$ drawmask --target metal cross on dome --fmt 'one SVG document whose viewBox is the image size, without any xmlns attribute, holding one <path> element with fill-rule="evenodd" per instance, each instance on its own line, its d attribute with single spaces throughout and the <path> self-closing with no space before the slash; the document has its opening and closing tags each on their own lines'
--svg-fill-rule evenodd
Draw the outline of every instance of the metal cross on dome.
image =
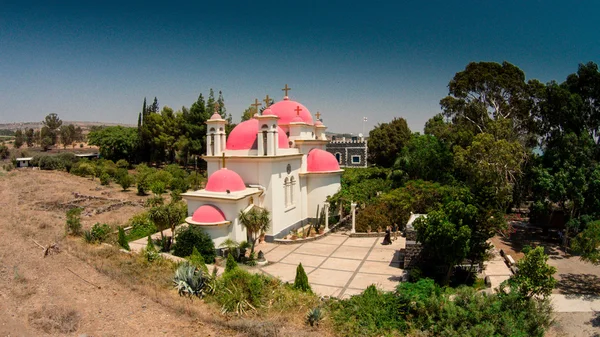
<svg viewBox="0 0 600 337">
<path fill-rule="evenodd" d="M 251 104 L 252 107 L 253 105 L 258 112 L 258 107 L 262 105 L 262 103 L 259 103 L 258 99 L 256 97 L 255 100 L 253 104 Z"/>
<path fill-rule="evenodd" d="M 271 99 L 270 98 L 268 94 L 267 94 L 265 99 L 263 100 L 265 103 L 266 108 L 268 108 L 270 104 Z"/>
<path fill-rule="evenodd" d="M 321 113 L 317 111 L 317 113 L 315 115 L 318 121 L 319 120 L 320 120 Z"/>
<path fill-rule="evenodd" d="M 220 106 L 218 102 L 215 102 L 214 105 L 214 113 L 219 113 L 219 108 Z"/>
<path fill-rule="evenodd" d="M 290 89 L 286 83 L 285 86 L 283 89 L 280 89 L 285 92 L 285 96 L 288 96 L 288 91 L 292 90 L 291 89 L 291 87 Z"/>
</svg>

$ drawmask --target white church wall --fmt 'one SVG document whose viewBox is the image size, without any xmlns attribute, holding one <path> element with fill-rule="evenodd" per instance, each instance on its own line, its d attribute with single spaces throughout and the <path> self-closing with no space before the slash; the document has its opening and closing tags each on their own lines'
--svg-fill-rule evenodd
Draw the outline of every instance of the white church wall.
<svg viewBox="0 0 600 337">
<path fill-rule="evenodd" d="M 311 174 L 307 175 L 308 210 L 308 217 L 314 218 L 316 216 L 317 206 L 319 204 L 321 209 L 328 196 L 332 196 L 339 191 L 341 187 L 340 180 L 340 173 L 332 173 L 328 174 Z"/>
</svg>

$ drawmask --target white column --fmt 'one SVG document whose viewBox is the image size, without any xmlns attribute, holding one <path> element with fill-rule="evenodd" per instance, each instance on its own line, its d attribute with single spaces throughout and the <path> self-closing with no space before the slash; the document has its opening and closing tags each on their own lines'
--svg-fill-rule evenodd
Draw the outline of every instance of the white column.
<svg viewBox="0 0 600 337">
<path fill-rule="evenodd" d="M 356 216 L 356 206 L 357 204 L 353 202 L 351 202 L 352 221 L 352 226 L 351 233 L 356 233 L 356 220 L 355 222 Z"/>
<path fill-rule="evenodd" d="M 221 152 L 225 152 L 226 146 L 226 132 L 225 134 L 224 130 L 220 136 L 221 140 Z"/>
<path fill-rule="evenodd" d="M 215 156 L 220 156 L 222 152 L 221 149 L 221 143 L 220 136 L 219 134 L 215 134 L 214 141 L 215 141 L 214 148 L 215 153 L 212 154 Z"/>
<path fill-rule="evenodd" d="M 328 232 L 329 230 L 329 202 L 325 202 L 324 204 L 324 208 L 325 224 L 325 232 Z"/>
<path fill-rule="evenodd" d="M 207 145 L 206 152 L 207 156 L 211 156 L 213 155 L 211 147 L 212 143 L 211 136 L 210 132 L 208 135 L 207 133 L 207 139 L 206 143 Z"/>
</svg>

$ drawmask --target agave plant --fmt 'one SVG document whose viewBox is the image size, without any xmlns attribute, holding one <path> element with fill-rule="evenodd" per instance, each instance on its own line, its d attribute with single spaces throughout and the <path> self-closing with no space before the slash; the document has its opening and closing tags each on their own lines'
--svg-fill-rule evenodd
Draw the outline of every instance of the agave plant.
<svg viewBox="0 0 600 337">
<path fill-rule="evenodd" d="M 203 270 L 198 270 L 192 265 L 186 262 L 181 264 L 176 271 L 173 280 L 175 288 L 177 289 L 180 296 L 187 296 L 191 298 L 193 296 L 202 297 L 204 293 L 203 291 L 205 287 L 206 283 L 205 277 L 203 277 Z"/>
<path fill-rule="evenodd" d="M 307 315 L 306 322 L 312 327 L 316 325 L 318 326 L 320 321 L 323 319 L 323 314 L 320 308 L 316 306 L 316 308 L 309 310 Z"/>
</svg>

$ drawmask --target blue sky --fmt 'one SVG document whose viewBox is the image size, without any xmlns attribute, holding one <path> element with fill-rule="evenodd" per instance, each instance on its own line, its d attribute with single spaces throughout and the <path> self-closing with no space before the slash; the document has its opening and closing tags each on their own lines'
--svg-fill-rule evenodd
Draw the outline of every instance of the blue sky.
<svg viewBox="0 0 600 337">
<path fill-rule="evenodd" d="M 65 120 L 76 120 L 136 123 L 143 99 L 157 97 L 161 106 L 168 105 L 176 110 L 192 104 L 201 92 L 207 95 L 210 88 L 223 91 L 227 110 L 238 121 L 242 112 L 256 98 L 262 99 L 267 94 L 281 100 L 284 83 L 291 86 L 290 97 L 304 104 L 313 114 L 320 111 L 330 131 L 359 133 L 363 129 L 362 117 L 367 116 L 366 132 L 378 123 L 397 117 L 405 117 L 412 130 L 421 131 L 425 122 L 440 111 L 439 100 L 447 94 L 447 82 L 471 61 L 509 61 L 522 69 L 528 78 L 563 81 L 568 74 L 576 72 L 579 63 L 591 61 L 600 63 L 600 31 L 597 24 L 600 1 L 438 1 L 405 3 L 398 1 L 260 1 L 128 2 L 124 4 L 108 1 L 41 2 L 0 0 L 0 122 L 38 121 L 52 111 Z"/>
</svg>

